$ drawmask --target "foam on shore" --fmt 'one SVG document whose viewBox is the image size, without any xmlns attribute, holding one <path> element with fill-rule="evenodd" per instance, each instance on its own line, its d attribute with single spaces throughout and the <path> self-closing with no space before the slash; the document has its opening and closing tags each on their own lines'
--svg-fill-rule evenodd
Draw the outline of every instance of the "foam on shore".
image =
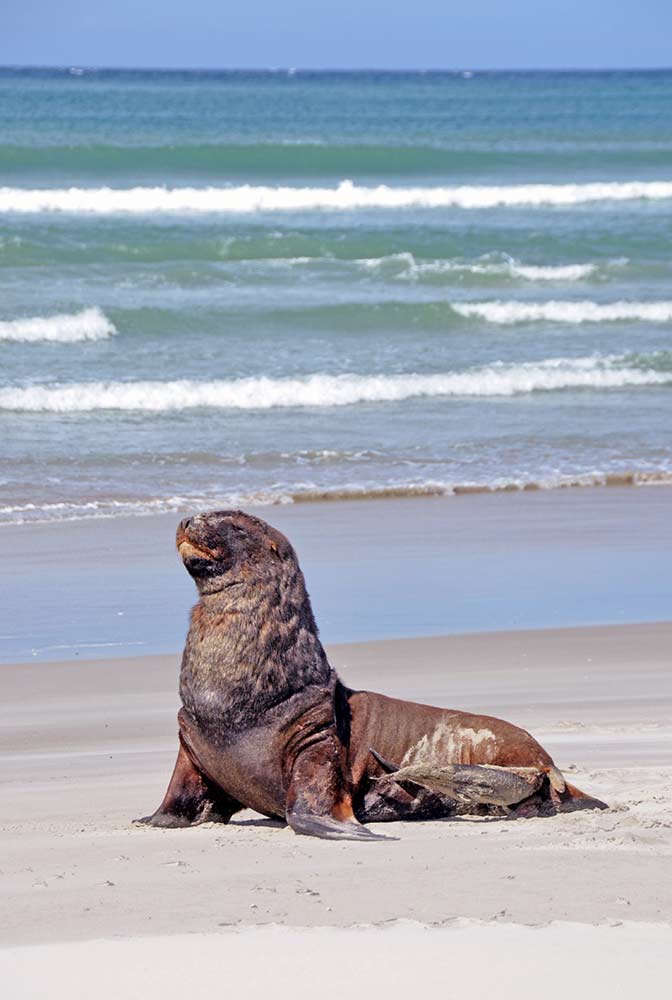
<svg viewBox="0 0 672 1000">
<path fill-rule="evenodd" d="M 444 497 L 460 497 L 482 494 L 512 493 L 604 487 L 672 486 L 672 471 L 660 469 L 568 474 L 561 474 L 537 480 L 514 479 L 489 482 L 446 483 L 437 481 L 381 484 L 349 484 L 326 488 L 310 485 L 296 487 L 280 485 L 253 491 L 236 490 L 136 499 L 99 498 L 81 501 L 37 502 L 7 504 L 0 507 L 0 526 L 30 523 L 49 523 L 185 512 L 216 507 L 262 507 L 295 504 Z"/>
</svg>

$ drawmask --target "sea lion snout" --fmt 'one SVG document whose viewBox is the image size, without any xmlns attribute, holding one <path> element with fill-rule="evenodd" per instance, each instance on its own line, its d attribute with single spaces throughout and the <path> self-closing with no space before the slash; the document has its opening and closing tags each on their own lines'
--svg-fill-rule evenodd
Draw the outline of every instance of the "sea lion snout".
<svg viewBox="0 0 672 1000">
<path fill-rule="evenodd" d="M 190 518 L 185 518 L 178 525 L 176 533 L 176 546 L 179 550 L 181 545 L 189 541 L 187 533 L 187 530 L 192 519 Z"/>
</svg>

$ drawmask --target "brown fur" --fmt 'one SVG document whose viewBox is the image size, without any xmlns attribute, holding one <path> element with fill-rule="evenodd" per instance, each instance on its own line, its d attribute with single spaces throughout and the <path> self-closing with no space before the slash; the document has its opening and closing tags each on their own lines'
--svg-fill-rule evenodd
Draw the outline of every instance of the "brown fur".
<svg viewBox="0 0 672 1000">
<path fill-rule="evenodd" d="M 345 688 L 330 666 L 321 643 L 298 560 L 288 540 L 265 522 L 237 510 L 200 515 L 182 522 L 177 531 L 177 547 L 199 590 L 200 600 L 193 611 L 181 667 L 180 755 L 163 804 L 145 821 L 154 825 L 189 825 L 215 818 L 226 822 L 236 810 L 245 807 L 286 819 L 296 832 L 334 838 L 368 839 L 375 836 L 360 825 L 360 821 L 434 818 L 487 809 L 526 814 L 557 810 L 581 798 L 582 805 L 603 805 L 564 783 L 550 756 L 527 732 L 499 719 L 421 705 Z M 497 800 L 482 793 L 483 787 L 497 787 L 497 774 L 482 767 L 537 769 L 520 807 L 484 806 Z M 462 791 L 455 797 L 445 794 L 447 766 Z M 422 786 L 407 775 L 424 775 Z M 387 774 L 380 760 L 392 761 Z M 432 787 L 431 773 L 437 772 L 436 787 Z"/>
<path fill-rule="evenodd" d="M 182 663 L 180 693 L 183 705 L 215 743 L 228 738 L 259 720 L 267 710 L 309 685 L 327 683 L 331 671 L 321 644 L 297 559 L 287 540 L 255 517 L 246 519 L 243 536 L 238 531 L 236 518 L 229 522 L 212 514 L 206 519 L 193 518 L 189 524 L 189 538 L 182 527 L 177 546 L 190 557 L 192 552 L 207 553 L 216 565 L 224 568 L 223 576 L 196 577 L 202 599 L 194 609 Z"/>
</svg>

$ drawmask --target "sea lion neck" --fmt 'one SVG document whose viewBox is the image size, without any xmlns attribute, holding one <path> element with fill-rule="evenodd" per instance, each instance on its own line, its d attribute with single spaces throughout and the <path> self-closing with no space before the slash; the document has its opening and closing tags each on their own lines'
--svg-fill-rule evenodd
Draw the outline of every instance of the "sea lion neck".
<svg viewBox="0 0 672 1000">
<path fill-rule="evenodd" d="M 220 732 L 224 719 L 229 731 L 240 730 L 257 722 L 265 712 L 308 686 L 328 684 L 332 672 L 320 640 L 302 574 L 295 560 L 286 560 L 279 573 L 241 578 L 233 585 L 202 595 L 193 611 L 182 664 L 180 690 L 185 708 L 203 723 L 208 718 Z"/>
</svg>

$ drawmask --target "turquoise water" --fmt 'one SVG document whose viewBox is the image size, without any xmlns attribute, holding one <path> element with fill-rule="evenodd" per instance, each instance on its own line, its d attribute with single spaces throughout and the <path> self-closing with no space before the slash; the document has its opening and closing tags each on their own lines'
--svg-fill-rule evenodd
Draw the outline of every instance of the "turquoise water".
<svg viewBox="0 0 672 1000">
<path fill-rule="evenodd" d="M 641 480 L 672 478 L 672 259 L 672 73 L 315 74 L 92 71 L 0 70 L 0 521 L 52 520 L 389 490 L 449 493 L 457 488 L 602 482 L 621 475 Z"/>
</svg>

